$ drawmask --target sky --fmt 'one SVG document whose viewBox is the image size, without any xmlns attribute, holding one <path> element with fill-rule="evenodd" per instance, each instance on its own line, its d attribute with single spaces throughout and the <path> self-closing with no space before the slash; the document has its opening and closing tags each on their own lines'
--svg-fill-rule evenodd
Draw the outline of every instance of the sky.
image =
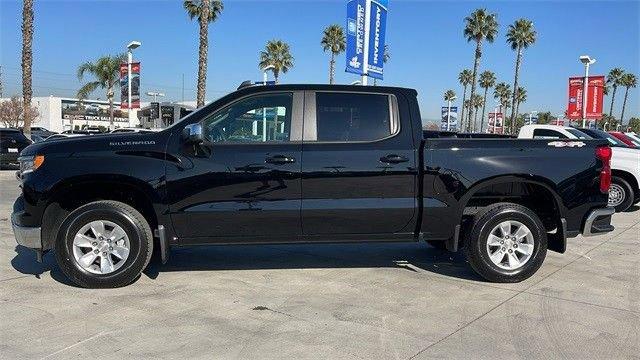
<svg viewBox="0 0 640 360">
<path fill-rule="evenodd" d="M 466 42 L 462 34 L 465 17 L 478 7 L 496 13 L 500 27 L 496 42 L 484 44 L 480 71 L 492 70 L 499 80 L 513 85 L 515 54 L 506 43 L 505 36 L 509 24 L 522 17 L 532 20 L 538 34 L 537 42 L 525 51 L 521 71 L 520 84 L 527 89 L 528 101 L 520 106 L 521 111 L 550 111 L 554 114 L 563 114 L 567 103 L 568 76 L 582 76 L 584 68 L 577 58 L 585 53 L 598 60 L 590 69 L 592 75 L 605 75 L 612 67 L 619 67 L 640 76 L 640 1 L 416 1 L 390 0 L 387 27 L 387 40 L 392 58 L 385 66 L 384 85 L 410 87 L 418 90 L 423 120 L 440 118 L 440 107 L 444 105 L 443 92 L 452 88 L 462 99 L 462 89 L 457 80 L 460 70 L 473 67 L 474 44 Z M 74 96 L 81 84 L 75 75 L 78 65 L 104 55 L 124 52 L 128 41 L 139 40 L 143 45 L 134 51 L 134 58 L 142 62 L 141 91 L 162 91 L 168 96 L 162 100 L 181 101 L 184 77 L 184 100 L 194 100 L 196 91 L 198 36 L 198 23 L 190 20 L 182 7 L 182 1 L 163 1 L 77 0 L 69 1 L 35 0 L 34 67 L 34 96 Z M 225 0 L 221 17 L 210 26 L 206 100 L 212 100 L 232 91 L 244 80 L 262 80 L 262 74 L 257 65 L 259 54 L 268 40 L 280 39 L 289 43 L 295 60 L 293 69 L 280 77 L 282 83 L 327 83 L 329 54 L 323 52 L 320 42 L 323 28 L 334 23 L 345 25 L 346 1 Z M 0 0 L 0 62 L 5 96 L 21 93 L 21 1 Z M 625 117 L 640 116 L 640 88 L 630 89 Z M 342 53 L 337 59 L 336 80 L 339 84 L 358 80 L 357 75 L 344 73 L 345 57 Z M 619 115 L 625 90 L 618 90 L 614 113 Z M 105 100 L 105 91 L 98 90 L 91 97 Z M 606 98 L 605 109 L 608 114 L 610 98 Z M 490 92 L 489 104 L 495 104 Z M 143 94 L 143 101 L 151 100 Z"/>
</svg>

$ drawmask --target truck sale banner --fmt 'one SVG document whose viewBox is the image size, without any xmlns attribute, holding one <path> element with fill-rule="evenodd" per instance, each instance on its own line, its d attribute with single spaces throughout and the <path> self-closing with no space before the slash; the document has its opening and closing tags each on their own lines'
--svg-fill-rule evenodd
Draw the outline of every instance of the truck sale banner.
<svg viewBox="0 0 640 360">
<path fill-rule="evenodd" d="M 444 106 L 441 110 L 442 117 L 441 118 L 441 130 L 445 131 L 449 130 L 450 131 L 457 131 L 457 118 L 458 120 L 457 108 L 456 106 L 448 107 Z M 447 126 L 447 122 L 449 119 L 449 126 Z M 450 109 L 450 111 L 447 110 Z"/>
<path fill-rule="evenodd" d="M 103 121 L 108 123 L 110 120 L 109 102 L 82 100 L 83 101 L 62 99 L 61 102 L 61 119 L 72 121 L 74 120 L 85 121 Z M 128 111 L 116 108 L 118 103 L 114 104 L 114 122 L 129 122 Z"/>
<path fill-rule="evenodd" d="M 383 80 L 384 51 L 388 0 L 350 0 L 347 4 L 347 30 L 346 69 L 344 71 L 361 75 L 366 75 Z"/>
<path fill-rule="evenodd" d="M 603 114 L 604 89 L 605 81 L 605 76 L 589 76 L 586 110 L 586 119 L 601 119 Z M 569 80 L 569 98 L 567 112 L 568 119 L 573 120 L 582 119 L 583 107 L 583 91 L 584 77 L 571 77 Z"/>
<path fill-rule="evenodd" d="M 121 98 L 121 109 L 136 108 L 140 108 L 140 62 L 131 63 L 131 99 L 132 103 L 129 107 L 128 100 L 128 64 L 126 63 L 120 64 L 120 76 Z"/>
</svg>

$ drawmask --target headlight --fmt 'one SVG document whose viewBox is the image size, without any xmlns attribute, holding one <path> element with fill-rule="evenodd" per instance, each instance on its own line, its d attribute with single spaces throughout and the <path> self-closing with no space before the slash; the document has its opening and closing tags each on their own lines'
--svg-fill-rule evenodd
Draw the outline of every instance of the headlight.
<svg viewBox="0 0 640 360">
<path fill-rule="evenodd" d="M 23 156 L 18 159 L 20 163 L 20 174 L 24 175 L 25 174 L 33 171 L 39 168 L 44 162 L 44 155 L 37 155 L 35 156 Z"/>
</svg>

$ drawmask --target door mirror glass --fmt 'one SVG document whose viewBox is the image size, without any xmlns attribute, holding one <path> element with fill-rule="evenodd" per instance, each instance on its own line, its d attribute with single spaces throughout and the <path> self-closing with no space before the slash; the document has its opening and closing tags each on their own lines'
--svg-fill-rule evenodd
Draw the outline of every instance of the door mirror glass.
<svg viewBox="0 0 640 360">
<path fill-rule="evenodd" d="M 194 124 L 190 124 L 186 126 L 183 130 L 182 137 L 185 142 L 189 144 L 199 144 L 203 143 L 204 139 L 202 125 L 198 123 Z"/>
</svg>

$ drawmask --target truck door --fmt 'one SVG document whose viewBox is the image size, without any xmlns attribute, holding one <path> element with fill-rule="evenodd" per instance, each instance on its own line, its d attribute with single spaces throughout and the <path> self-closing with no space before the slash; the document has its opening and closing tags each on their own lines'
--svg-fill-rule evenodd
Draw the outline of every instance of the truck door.
<svg viewBox="0 0 640 360">
<path fill-rule="evenodd" d="M 302 92 L 275 92 L 271 91 L 247 96 L 214 111 L 200 122 L 206 141 L 198 152 L 182 149 L 181 168 L 167 169 L 171 215 L 177 235 L 185 243 L 212 242 L 262 242 L 294 240 L 301 235 L 300 215 L 301 201 L 301 182 Z"/>
<path fill-rule="evenodd" d="M 305 96 L 305 113 L 302 158 L 302 224 L 305 240 L 328 241 L 334 236 L 336 240 L 376 239 L 376 235 L 390 239 L 392 233 L 405 238 L 412 234 L 416 206 L 416 167 L 417 155 L 412 138 L 411 120 L 407 119 L 401 126 L 399 104 L 407 109 L 406 101 L 393 95 L 363 92 L 306 91 Z"/>
</svg>

